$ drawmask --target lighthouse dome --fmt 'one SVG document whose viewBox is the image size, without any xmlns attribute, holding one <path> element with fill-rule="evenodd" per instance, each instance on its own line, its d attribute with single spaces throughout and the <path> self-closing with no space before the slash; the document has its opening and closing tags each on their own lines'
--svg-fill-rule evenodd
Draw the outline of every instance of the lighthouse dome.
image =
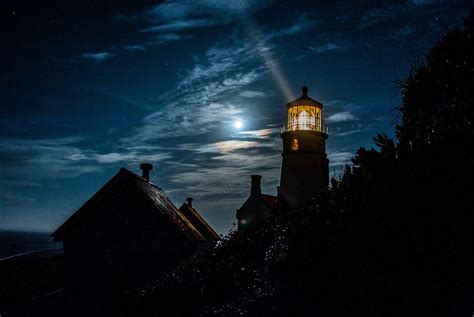
<svg viewBox="0 0 474 317">
<path fill-rule="evenodd" d="M 302 88 L 302 96 L 288 103 L 287 102 L 287 107 L 290 108 L 296 106 L 315 106 L 320 108 L 324 107 L 322 103 L 309 97 L 308 94 L 308 88 L 305 84 Z"/>
</svg>

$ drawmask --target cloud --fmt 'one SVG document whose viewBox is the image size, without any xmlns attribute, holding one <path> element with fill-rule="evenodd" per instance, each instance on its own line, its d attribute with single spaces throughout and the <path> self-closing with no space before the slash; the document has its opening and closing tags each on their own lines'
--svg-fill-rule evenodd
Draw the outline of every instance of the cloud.
<svg viewBox="0 0 474 317">
<path fill-rule="evenodd" d="M 312 52 L 316 54 L 319 54 L 334 51 L 342 51 L 347 49 L 347 47 L 346 46 L 342 46 L 338 44 L 331 42 L 330 42 L 317 46 L 310 46 L 309 49 Z"/>
<path fill-rule="evenodd" d="M 192 35 L 186 34 L 186 35 L 174 33 L 153 33 L 153 36 L 152 36 L 143 44 L 147 46 L 151 46 L 162 45 L 168 43 L 192 38 Z"/>
<path fill-rule="evenodd" d="M 248 138 L 267 139 L 280 133 L 280 128 L 267 128 L 263 129 L 257 130 L 244 131 L 238 132 L 237 136 L 242 137 Z"/>
<path fill-rule="evenodd" d="M 174 21 L 167 23 L 148 27 L 144 29 L 140 30 L 140 32 L 177 32 L 184 31 L 197 28 L 210 27 L 219 24 L 218 21 L 211 19 L 195 19 L 191 20 Z"/>
<path fill-rule="evenodd" d="M 277 61 L 271 54 L 274 49 L 272 40 L 297 32 L 304 32 L 312 23 L 302 20 L 296 22 L 297 27 L 288 26 L 281 29 L 270 30 L 249 39 L 241 28 L 234 28 L 231 35 L 215 43 L 202 54 L 193 57 L 193 65 L 180 73 L 180 79 L 174 87 L 158 98 L 157 103 L 161 107 L 144 118 L 140 126 L 118 141 L 119 147 L 131 152 L 133 147 L 145 147 L 173 143 L 175 145 L 162 149 L 163 153 L 171 155 L 173 159 L 168 158 L 162 159 L 166 177 L 170 182 L 166 187 L 166 191 L 172 199 L 180 201 L 185 197 L 191 195 L 205 206 L 206 201 L 216 201 L 225 198 L 224 208 L 229 211 L 239 207 L 247 195 L 250 181 L 250 175 L 257 173 L 263 175 L 263 187 L 266 192 L 275 194 L 279 182 L 281 159 L 281 141 L 277 136 L 281 130 L 276 127 L 255 128 L 246 131 L 224 130 L 237 118 L 244 120 L 244 113 L 252 104 L 250 98 L 267 96 L 265 92 L 253 89 L 259 81 L 271 74 L 270 69 Z M 163 25 L 187 17 L 202 18 L 192 15 L 184 6 L 178 6 L 181 10 L 160 7 L 160 23 L 155 25 Z M 100 156 L 102 160 L 118 160 L 114 151 L 106 156 Z M 252 128 L 258 114 L 257 109 L 252 111 Z M 145 32 L 156 36 L 169 33 Z M 180 143 L 185 138 L 187 143 Z M 144 153 L 145 149 L 136 152 Z"/>
<path fill-rule="evenodd" d="M 37 202 L 36 198 L 29 197 L 23 194 L 16 194 L 9 192 L 1 191 L 0 194 L 0 200 L 2 201 L 2 205 L 5 207 L 24 207 L 32 204 Z"/>
<path fill-rule="evenodd" d="M 168 91 L 159 98 L 158 103 L 165 105 L 161 109 L 150 114 L 143 120 L 142 124 L 119 142 L 123 148 L 130 148 L 137 145 L 154 144 L 165 138 L 192 137 L 208 133 L 217 128 L 226 126 L 236 118 L 241 116 L 248 103 L 244 98 L 263 96 L 263 92 L 247 89 L 250 85 L 269 73 L 268 69 L 269 65 L 260 59 L 260 50 L 272 51 L 273 47 L 263 39 L 263 43 L 259 45 L 247 40 L 236 30 L 232 36 L 216 43 L 203 54 L 194 58 L 194 65 L 181 75 L 182 79 L 177 83 L 175 88 Z M 242 146 L 250 145 L 249 149 L 257 145 L 250 143 L 240 143 L 234 140 L 221 143 L 215 143 L 202 146 L 193 144 L 202 154 L 217 151 L 217 149 L 237 149 L 242 150 Z M 279 129 L 262 129 L 251 131 L 243 131 L 232 136 L 233 138 L 264 139 L 270 138 L 270 135 L 279 133 Z M 305 29 L 301 26 L 296 28 L 286 27 L 294 32 Z M 279 32 L 275 30 L 272 34 L 287 34 L 287 32 Z M 310 25 L 306 22 L 298 21 L 297 24 Z M 186 150 L 180 145 L 179 150 Z"/>
<path fill-rule="evenodd" d="M 393 29 L 391 33 L 391 37 L 395 39 L 401 39 L 407 37 L 407 36 L 412 34 L 415 32 L 415 28 L 411 25 L 404 25 L 404 26 L 397 28 Z"/>
<path fill-rule="evenodd" d="M 167 137 L 192 136 L 206 133 L 242 113 L 242 106 L 234 97 L 239 95 L 240 91 L 266 74 L 266 68 L 259 60 L 255 47 L 239 38 L 232 38 L 213 45 L 202 57 L 197 57 L 194 66 L 185 73 L 174 89 L 161 96 L 160 102 L 167 105 L 161 110 L 153 113 L 145 118 L 142 126 L 137 129 L 133 135 L 122 140 L 126 143 L 132 142 L 134 143 Z"/>
<path fill-rule="evenodd" d="M 164 1 L 163 3 L 155 5 L 146 10 L 137 17 L 153 21 L 159 20 L 162 21 L 180 21 L 195 17 L 211 16 L 222 20 L 223 22 L 239 18 L 245 14 L 250 14 L 258 11 L 266 7 L 271 4 L 271 1 L 241 0 L 237 1 L 193 0 L 195 1 Z"/>
<path fill-rule="evenodd" d="M 260 76 L 254 71 L 249 71 L 251 72 L 243 73 L 239 73 L 231 77 L 227 78 L 222 81 L 223 86 L 240 86 L 249 84 L 257 79 Z"/>
<path fill-rule="evenodd" d="M 331 136 L 340 136 L 340 137 L 349 135 L 366 131 L 368 130 L 366 129 L 358 128 L 360 129 L 356 129 L 342 132 L 335 133 L 331 133 Z"/>
<path fill-rule="evenodd" d="M 432 14 L 432 12 L 427 12 L 426 10 L 429 4 L 441 4 L 446 1 L 440 0 L 411 0 L 407 1 L 394 2 L 388 5 L 382 5 L 365 11 L 361 18 L 362 22 L 357 27 L 358 29 L 362 29 L 381 25 L 387 22 L 397 20 L 398 18 L 406 16 L 407 12 L 410 11 L 410 16 L 412 21 L 417 18 L 428 14 Z M 440 10 L 445 10 L 442 6 Z M 394 25 L 390 25 L 391 28 Z"/>
<path fill-rule="evenodd" d="M 258 136 L 255 140 L 240 140 L 230 139 L 205 144 L 193 143 L 180 144 L 176 150 L 192 152 L 188 155 L 184 154 L 176 157 L 186 157 L 186 164 L 179 163 L 179 172 L 173 172 L 169 177 L 171 183 L 167 191 L 173 198 L 179 199 L 191 195 L 200 203 L 200 208 L 205 211 L 207 206 L 210 210 L 216 210 L 209 204 L 224 199 L 224 210 L 234 210 L 242 204 L 247 195 L 250 182 L 250 175 L 258 173 L 263 176 L 263 191 L 274 195 L 279 182 L 281 158 L 281 143 L 279 139 L 267 137 L 275 130 L 270 128 L 252 131 L 245 131 L 244 135 Z M 224 220 L 229 224 L 229 219 L 233 218 L 233 213 L 228 213 Z M 229 229 L 222 224 L 220 230 L 224 231 Z"/>
<path fill-rule="evenodd" d="M 39 181 L 50 179 L 65 178 L 69 178 L 89 173 L 98 172 L 102 170 L 104 165 L 112 165 L 118 163 L 122 163 L 126 165 L 136 164 L 143 161 L 147 161 L 154 162 L 167 160 L 173 157 L 170 153 L 162 151 L 158 153 L 155 147 L 149 148 L 142 148 L 122 149 L 122 152 L 99 153 L 95 150 L 86 147 L 83 143 L 84 139 L 77 137 L 66 137 L 68 138 L 46 139 L 0 139 L 0 163 L 5 167 L 3 171 L 2 177 L 9 181 L 14 181 L 21 180 L 23 185 L 28 184 L 34 184 Z"/>
<path fill-rule="evenodd" d="M 210 153 L 212 158 L 201 162 L 198 168 L 192 168 L 186 171 L 171 176 L 171 182 L 178 186 L 174 193 L 183 195 L 189 193 L 200 198 L 233 197 L 239 197 L 246 196 L 246 190 L 249 186 L 250 175 L 257 173 L 263 175 L 263 184 L 274 187 L 278 184 L 281 159 L 279 148 L 269 143 L 247 142 L 239 143 L 224 141 L 222 148 L 210 148 L 210 151 L 202 151 L 202 149 L 196 149 L 196 156 L 205 155 L 207 158 Z M 239 199 L 234 205 L 236 209 L 243 201 Z"/>
<path fill-rule="evenodd" d="M 88 158 L 89 153 L 81 149 L 78 144 L 83 138 L 59 138 L 57 139 L 0 139 L 0 161 L 2 166 L 4 166 L 3 177 L 10 180 L 19 179 L 30 182 L 36 182 L 44 179 L 67 178 L 98 171 L 101 169 Z"/>
<path fill-rule="evenodd" d="M 225 120 L 243 112 L 230 103 L 223 104 L 213 102 L 207 105 L 201 103 L 197 101 L 191 101 L 184 100 L 184 103 L 173 102 L 163 110 L 150 114 L 144 121 L 144 125 L 136 130 L 134 135 L 123 139 L 122 142 L 135 144 L 157 139 L 182 136 L 189 136 L 203 134 L 217 127 Z M 197 95 L 191 98 L 198 98 Z"/>
<path fill-rule="evenodd" d="M 114 56 L 115 54 L 107 52 L 87 52 L 83 54 L 82 53 L 81 58 L 82 58 L 90 60 L 97 62 L 97 63 L 102 62 Z"/>
<path fill-rule="evenodd" d="M 254 148 L 258 147 L 261 143 L 254 141 L 250 141 L 228 140 L 224 140 L 226 141 L 221 141 L 209 144 L 207 144 L 197 147 L 195 151 L 201 153 L 218 153 L 223 154 L 238 150 Z"/>
<path fill-rule="evenodd" d="M 103 154 L 95 154 L 92 156 L 97 162 L 102 164 L 119 163 L 123 163 L 127 164 L 143 162 L 143 161 L 150 162 L 163 161 L 174 157 L 168 153 L 163 153 L 147 154 L 139 152 L 127 152 L 123 153 L 115 152 Z"/>
<path fill-rule="evenodd" d="M 270 5 L 271 1 L 259 1 L 251 0 L 229 1 L 199 0 L 193 1 L 164 1 L 163 3 L 151 6 L 139 14 L 127 17 L 122 17 L 122 20 L 131 21 L 140 21 L 144 22 L 148 25 L 140 30 L 140 32 L 150 33 L 151 32 L 182 32 L 235 22 L 242 19 L 245 15 L 254 13 Z"/>
<path fill-rule="evenodd" d="M 269 33 L 269 38 L 273 38 L 283 36 L 288 36 L 297 34 L 308 31 L 309 30 L 313 28 L 317 23 L 317 21 L 313 19 L 309 19 L 309 18 L 305 16 L 301 16 L 295 24 L 289 26 Z"/>
<path fill-rule="evenodd" d="M 328 150 L 327 152 L 328 158 L 330 162 L 330 166 L 339 166 L 343 165 L 348 164 L 351 162 L 351 158 L 355 155 L 353 153 L 346 151 L 334 151 Z"/>
<path fill-rule="evenodd" d="M 169 1 L 163 4 L 154 6 L 145 10 L 145 12 L 132 16 L 120 16 L 118 20 L 123 22 L 132 23 L 140 22 L 140 26 L 139 33 L 149 33 L 153 35 L 144 40 L 143 43 L 122 46 L 122 49 L 131 52 L 145 51 L 148 46 L 154 46 L 191 38 L 191 34 L 179 34 L 181 32 L 199 28 L 215 26 L 222 22 L 212 17 L 200 17 L 194 18 L 194 12 L 199 8 L 195 4 L 189 5 L 182 3 L 176 3 Z M 92 60 L 96 62 L 102 62 L 114 56 L 115 53 L 105 52 L 87 52 L 81 55 L 81 58 Z M 143 28 L 143 23 L 147 26 Z M 176 13 L 172 14 L 173 10 Z"/>
<path fill-rule="evenodd" d="M 356 116 L 349 111 L 345 111 L 337 113 L 336 113 L 329 116 L 326 120 L 328 122 L 341 122 L 352 121 L 357 120 Z"/>
<path fill-rule="evenodd" d="M 195 200 L 195 204 L 205 218 L 210 220 L 210 224 L 219 232 L 226 233 L 235 218 L 235 210 L 240 207 L 247 197 L 250 189 L 250 174 L 262 174 L 262 189 L 264 193 L 276 195 L 276 187 L 279 183 L 281 156 L 279 152 L 275 152 L 270 148 L 251 148 L 238 150 L 223 154 L 217 154 L 210 159 L 200 160 L 198 166 L 182 170 L 170 176 L 170 185 L 166 191 L 174 201 L 182 201 L 185 197 L 192 196 Z M 208 157 L 208 153 L 192 155 L 199 157 L 203 156 Z"/>
<path fill-rule="evenodd" d="M 431 4 L 436 2 L 438 1 L 432 0 L 411 0 L 411 4 L 412 3 L 416 6 L 423 6 L 429 4 Z"/>
<path fill-rule="evenodd" d="M 371 27 L 374 25 L 382 23 L 392 19 L 397 16 L 404 7 L 403 5 L 390 5 L 388 6 L 380 7 L 369 10 L 362 16 L 362 23 L 357 27 L 360 29 Z"/>
<path fill-rule="evenodd" d="M 261 91 L 250 90 L 246 90 L 241 92 L 240 91 L 239 96 L 240 96 L 248 98 L 254 98 L 267 96 L 268 94 L 265 93 Z"/>
<path fill-rule="evenodd" d="M 147 48 L 143 45 L 127 45 L 129 46 L 124 46 L 124 48 L 125 50 L 134 52 L 135 51 L 145 51 L 146 49 Z"/>
</svg>

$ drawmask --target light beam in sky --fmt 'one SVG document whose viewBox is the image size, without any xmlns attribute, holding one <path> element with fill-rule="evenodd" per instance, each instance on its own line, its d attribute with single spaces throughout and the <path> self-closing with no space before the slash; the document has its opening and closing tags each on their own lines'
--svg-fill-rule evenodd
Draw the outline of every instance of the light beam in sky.
<svg viewBox="0 0 474 317">
<path fill-rule="evenodd" d="M 253 22 L 248 14 L 244 14 L 242 20 L 243 24 L 250 37 L 255 44 L 258 52 L 265 65 L 269 69 L 273 79 L 276 83 L 283 95 L 285 96 L 286 100 L 290 100 L 294 98 L 294 95 L 290 92 L 292 91 L 288 82 L 283 72 L 277 59 L 273 55 L 270 46 L 266 42 L 271 38 L 263 35 L 259 28 L 257 24 Z"/>
</svg>

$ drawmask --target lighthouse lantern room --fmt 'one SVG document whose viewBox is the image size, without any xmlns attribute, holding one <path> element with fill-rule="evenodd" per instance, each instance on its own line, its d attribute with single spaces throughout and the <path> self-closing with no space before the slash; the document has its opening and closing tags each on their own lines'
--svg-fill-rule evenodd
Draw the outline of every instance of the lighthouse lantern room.
<svg viewBox="0 0 474 317">
<path fill-rule="evenodd" d="M 308 96 L 308 88 L 305 84 L 302 88 L 302 96 L 287 104 L 288 114 L 288 122 L 282 129 L 281 137 L 283 141 L 282 164 L 282 171 L 280 183 L 281 193 L 290 205 L 296 206 L 300 206 L 308 204 L 313 196 L 328 186 L 328 167 L 329 163 L 325 150 L 325 141 L 329 135 L 324 132 L 323 126 L 322 113 L 323 104 L 313 99 Z"/>
</svg>

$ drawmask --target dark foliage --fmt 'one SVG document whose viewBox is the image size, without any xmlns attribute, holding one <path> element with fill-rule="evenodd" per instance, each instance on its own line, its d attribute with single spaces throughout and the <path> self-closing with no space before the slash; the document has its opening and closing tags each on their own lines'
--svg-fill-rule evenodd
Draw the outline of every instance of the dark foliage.
<svg viewBox="0 0 474 317">
<path fill-rule="evenodd" d="M 472 198 L 474 173 L 472 164 L 474 104 L 474 14 L 465 20 L 465 27 L 448 32 L 429 54 L 425 63 L 417 68 L 402 85 L 401 123 L 397 126 L 397 142 L 382 134 L 373 138 L 378 149 L 359 149 L 340 179 L 332 179 L 330 189 L 314 199 L 313 205 L 303 210 L 288 210 L 284 221 L 277 219 L 251 232 L 233 232 L 216 246 L 206 248 L 157 284 L 155 289 L 146 291 L 138 300 L 144 311 L 156 315 L 166 311 L 179 315 L 250 315 L 254 316 L 325 315 L 430 315 L 471 316 L 474 312 L 474 219 Z"/>
</svg>

